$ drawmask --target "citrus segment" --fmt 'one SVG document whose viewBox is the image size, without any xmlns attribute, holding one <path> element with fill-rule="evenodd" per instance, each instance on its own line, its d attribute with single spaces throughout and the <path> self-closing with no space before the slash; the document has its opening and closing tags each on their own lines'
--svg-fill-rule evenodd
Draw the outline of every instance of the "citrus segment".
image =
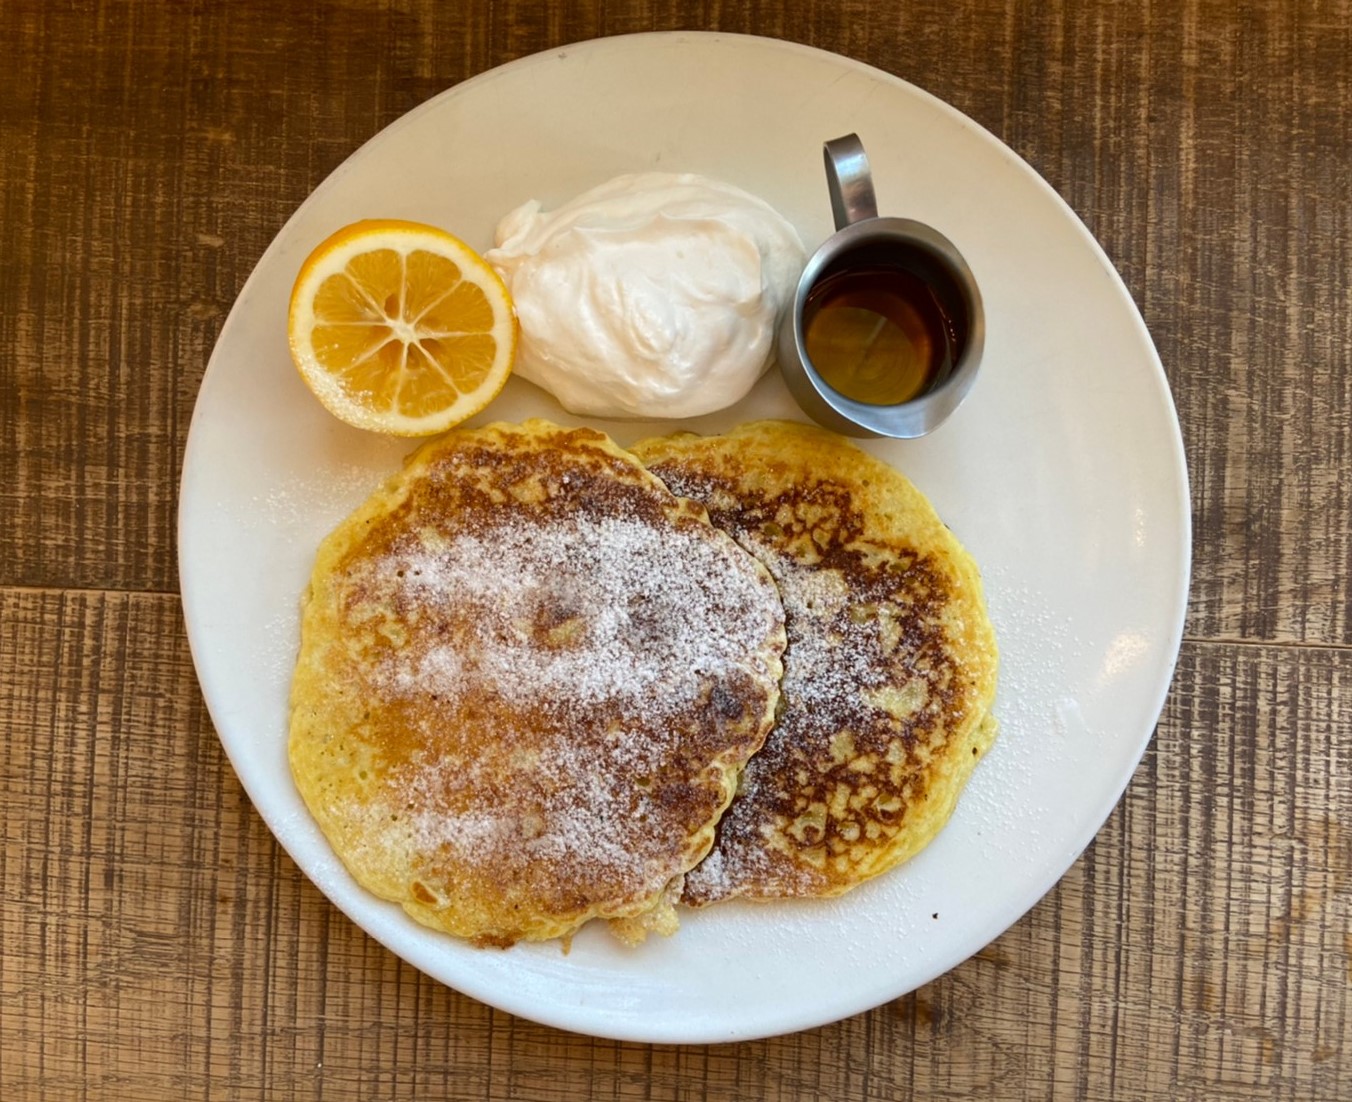
<svg viewBox="0 0 1352 1102">
<path fill-rule="evenodd" d="M 388 220 L 360 222 L 340 230 L 318 246 L 302 266 L 293 289 L 288 320 L 291 353 L 302 378 L 331 413 L 358 427 L 399 435 L 426 435 L 443 431 L 480 411 L 505 385 L 515 353 L 517 325 L 509 293 L 499 277 L 476 252 L 446 231 L 418 223 Z"/>
</svg>

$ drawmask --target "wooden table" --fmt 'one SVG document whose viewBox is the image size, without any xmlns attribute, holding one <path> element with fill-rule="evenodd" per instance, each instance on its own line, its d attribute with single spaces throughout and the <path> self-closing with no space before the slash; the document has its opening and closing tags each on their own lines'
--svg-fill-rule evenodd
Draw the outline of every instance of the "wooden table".
<svg viewBox="0 0 1352 1102">
<path fill-rule="evenodd" d="M 1350 0 L 1080 4 L 973 0 L 768 0 L 748 5 L 587 0 L 549 6 L 493 0 L 354 0 L 310 5 L 4 1 L 0 16 L 0 425 L 0 886 L 0 1099 L 935 1099 L 1352 1099 L 1352 62 Z M 300 875 L 248 804 L 214 736 L 187 651 L 177 592 L 174 532 L 178 472 L 193 402 L 215 335 L 253 263 L 299 202 L 356 146 L 411 107 L 464 78 L 525 54 L 604 34 L 675 28 L 719 29 L 791 38 L 864 60 L 926 88 L 994 131 L 1052 183 L 1101 240 L 1144 312 L 1174 389 L 1189 457 L 1195 520 L 1195 573 L 1182 657 L 1156 737 L 1122 803 L 1066 879 L 1007 934 L 938 982 L 870 1013 L 812 1032 L 731 1047 L 648 1047 L 574 1037 L 493 1011 L 418 974 L 360 932 Z"/>
</svg>

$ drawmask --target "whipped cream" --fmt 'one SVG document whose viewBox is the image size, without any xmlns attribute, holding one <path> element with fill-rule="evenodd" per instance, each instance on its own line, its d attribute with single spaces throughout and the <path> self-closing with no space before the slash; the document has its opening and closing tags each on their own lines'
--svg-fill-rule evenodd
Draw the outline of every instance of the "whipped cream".
<svg viewBox="0 0 1352 1102">
<path fill-rule="evenodd" d="M 515 372 L 551 392 L 570 413 L 607 418 L 686 418 L 721 409 L 741 399 L 771 363 L 777 316 L 790 302 L 806 256 L 795 229 L 767 203 L 732 185 L 695 175 L 655 173 L 623 175 L 588 191 L 549 214 L 534 200 L 508 213 L 496 227 L 496 247 L 484 254 L 510 289 L 521 326 Z"/>
</svg>

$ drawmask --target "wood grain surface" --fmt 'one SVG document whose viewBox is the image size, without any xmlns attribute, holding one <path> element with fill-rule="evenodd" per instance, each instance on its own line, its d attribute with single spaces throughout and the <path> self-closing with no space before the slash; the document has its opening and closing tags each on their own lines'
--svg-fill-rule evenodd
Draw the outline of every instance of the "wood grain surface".
<svg viewBox="0 0 1352 1102">
<path fill-rule="evenodd" d="M 753 0 L 749 4 L 357 0 L 307 5 L 2 0 L 0 13 L 0 375 L 0 969 L 0 1101 L 36 1099 L 1119 1099 L 1352 1100 L 1352 125 L 1352 3 L 1347 0 L 1184 0 L 1180 4 L 1002 0 Z M 790 38 L 863 60 L 921 85 L 987 126 L 1043 174 L 1099 238 L 1141 307 L 1171 380 L 1187 447 L 1196 531 L 1187 639 L 1154 744 L 1100 836 L 1059 885 L 1006 935 L 946 976 L 900 1001 L 823 1029 L 738 1046 L 642 1046 L 575 1037 L 493 1011 L 420 975 L 361 933 L 298 872 L 249 805 L 215 739 L 188 655 L 177 595 L 174 530 L 178 471 L 195 396 L 215 337 L 251 267 L 294 208 L 349 153 L 397 116 L 452 84 L 518 56 L 599 35 L 684 27 Z"/>
</svg>

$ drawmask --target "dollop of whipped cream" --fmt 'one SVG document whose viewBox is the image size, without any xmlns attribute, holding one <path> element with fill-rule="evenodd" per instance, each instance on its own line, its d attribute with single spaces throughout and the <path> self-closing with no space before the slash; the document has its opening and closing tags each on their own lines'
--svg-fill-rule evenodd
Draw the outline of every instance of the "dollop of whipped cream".
<svg viewBox="0 0 1352 1102">
<path fill-rule="evenodd" d="M 687 418 L 725 408 L 742 398 L 771 363 L 778 313 L 789 304 L 806 257 L 796 230 L 767 203 L 735 186 L 697 175 L 652 172 L 620 176 L 588 191 L 549 214 L 534 200 L 506 214 L 495 231 L 496 247 L 484 254 L 510 289 L 521 325 L 515 372 L 551 392 L 571 413 L 606 418 Z"/>
</svg>

